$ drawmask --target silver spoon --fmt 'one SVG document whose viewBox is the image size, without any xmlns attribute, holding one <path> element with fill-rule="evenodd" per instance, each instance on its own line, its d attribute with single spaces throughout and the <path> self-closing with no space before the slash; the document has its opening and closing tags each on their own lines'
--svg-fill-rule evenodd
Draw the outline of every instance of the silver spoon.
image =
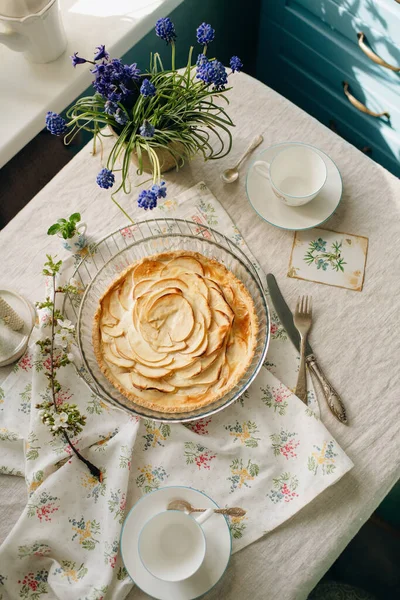
<svg viewBox="0 0 400 600">
<path fill-rule="evenodd" d="M 195 508 L 188 502 L 184 500 L 174 500 L 169 503 L 166 510 L 178 510 L 188 512 L 190 513 L 195 512 L 204 512 L 209 509 L 203 509 Z M 237 517 L 245 516 L 246 512 L 244 509 L 238 507 L 233 507 L 231 508 L 215 509 L 214 512 L 220 514 Z"/>
<path fill-rule="evenodd" d="M 233 183 L 238 179 L 239 175 L 239 168 L 244 159 L 263 142 L 263 135 L 257 135 L 253 140 L 247 149 L 238 162 L 235 166 L 227 169 L 221 173 L 221 179 L 226 183 Z"/>
</svg>

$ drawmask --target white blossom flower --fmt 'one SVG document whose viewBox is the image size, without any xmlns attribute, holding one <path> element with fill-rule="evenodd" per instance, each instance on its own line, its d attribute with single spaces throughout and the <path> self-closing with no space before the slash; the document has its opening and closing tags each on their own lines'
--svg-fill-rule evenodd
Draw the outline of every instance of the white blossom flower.
<svg viewBox="0 0 400 600">
<path fill-rule="evenodd" d="M 58 322 L 59 326 L 63 329 L 65 329 L 69 331 L 73 331 L 75 330 L 75 326 L 74 325 L 70 320 L 66 319 L 60 320 L 59 318 Z"/>
<path fill-rule="evenodd" d="M 70 362 L 74 362 L 74 354 L 71 352 L 70 351 L 67 355 L 67 357 Z"/>
<path fill-rule="evenodd" d="M 65 349 L 68 345 L 68 341 L 67 341 L 65 336 L 64 336 L 60 333 L 56 333 L 54 337 L 54 345 L 57 347 Z"/>
<path fill-rule="evenodd" d="M 68 426 L 68 414 L 64 412 L 62 412 L 54 415 L 54 424 L 52 428 L 54 430 L 56 430 L 60 428 L 67 428 Z"/>
</svg>

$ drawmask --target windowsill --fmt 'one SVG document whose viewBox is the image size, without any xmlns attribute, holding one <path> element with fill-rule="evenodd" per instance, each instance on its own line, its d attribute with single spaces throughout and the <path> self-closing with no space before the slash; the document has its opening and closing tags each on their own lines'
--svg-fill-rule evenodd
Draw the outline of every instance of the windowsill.
<svg viewBox="0 0 400 600">
<path fill-rule="evenodd" d="M 78 51 L 80 56 L 89 57 L 93 55 L 94 49 L 98 44 L 105 44 L 107 49 L 113 57 L 120 57 L 142 39 L 153 27 L 156 19 L 162 16 L 166 16 L 184 0 L 114 0 L 107 2 L 96 0 L 61 0 L 62 18 L 68 41 L 67 49 L 62 56 L 52 63 L 44 64 L 33 64 L 28 62 L 21 53 L 9 50 L 5 45 L 0 45 L 0 168 L 44 128 L 45 113 L 49 110 L 60 112 L 90 85 L 94 75 L 84 65 L 73 70 L 69 56 Z"/>
</svg>

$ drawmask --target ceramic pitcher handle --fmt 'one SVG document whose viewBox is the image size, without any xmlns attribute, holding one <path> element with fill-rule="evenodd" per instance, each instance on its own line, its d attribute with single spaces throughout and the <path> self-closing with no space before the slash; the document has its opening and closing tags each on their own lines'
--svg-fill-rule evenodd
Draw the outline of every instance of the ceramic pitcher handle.
<svg viewBox="0 0 400 600">
<path fill-rule="evenodd" d="M 87 229 L 87 224 L 85 222 L 80 222 L 76 227 L 76 231 L 77 229 L 78 233 L 82 235 L 85 234 L 85 233 Z M 84 229 L 81 231 L 79 230 Z"/>
<path fill-rule="evenodd" d="M 198 516 L 195 517 L 195 519 L 197 522 L 197 523 L 201 525 L 202 524 L 211 517 L 214 513 L 214 509 L 210 508 L 211 509 L 208 509 L 203 513 Z"/>
<path fill-rule="evenodd" d="M 259 174 L 267 179 L 269 179 L 269 169 L 270 163 L 266 161 L 259 161 L 261 160 L 254 162 L 254 168 L 258 174 Z"/>
</svg>

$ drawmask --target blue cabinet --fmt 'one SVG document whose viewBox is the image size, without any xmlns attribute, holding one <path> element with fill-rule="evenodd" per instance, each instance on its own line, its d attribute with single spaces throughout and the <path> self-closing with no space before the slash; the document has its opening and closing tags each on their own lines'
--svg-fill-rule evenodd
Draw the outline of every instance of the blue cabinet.
<svg viewBox="0 0 400 600">
<path fill-rule="evenodd" d="M 262 0 L 257 65 L 257 77 L 278 91 L 352 143 L 362 149 L 368 148 L 371 157 L 396 175 L 400 176 L 400 5 L 396 0 Z"/>
</svg>

